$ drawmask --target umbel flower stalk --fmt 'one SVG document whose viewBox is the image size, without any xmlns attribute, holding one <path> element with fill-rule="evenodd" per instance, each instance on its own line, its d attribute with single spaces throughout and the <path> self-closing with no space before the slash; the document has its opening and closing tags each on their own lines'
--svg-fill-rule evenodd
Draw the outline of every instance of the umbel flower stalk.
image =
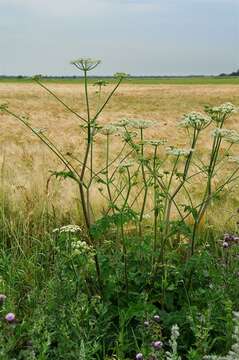
<svg viewBox="0 0 239 360">
<path fill-rule="evenodd" d="M 89 94 L 88 91 L 88 72 L 94 70 L 99 65 L 101 61 L 88 58 L 81 58 L 71 62 L 77 69 L 83 72 L 84 78 L 85 101 L 86 105 L 86 116 L 81 115 L 70 107 L 42 82 L 40 75 L 33 77 L 34 81 L 51 95 L 69 111 L 76 116 L 78 120 L 86 125 L 87 134 L 86 145 L 82 161 L 79 161 L 81 165 L 80 171 L 72 162 L 71 163 L 65 154 L 42 132 L 34 128 L 27 119 L 22 116 L 20 116 L 9 110 L 7 104 L 1 105 L 0 109 L 18 120 L 40 139 L 61 162 L 64 165 L 68 172 L 60 172 L 65 177 L 69 177 L 78 184 L 80 193 L 80 199 L 84 220 L 88 233 L 88 240 L 90 245 L 94 246 L 94 240 L 91 233 L 92 218 L 91 207 L 90 190 L 94 176 L 93 165 L 93 147 L 94 137 L 96 133 L 97 125 L 97 119 L 104 109 L 119 86 L 126 74 L 122 73 L 116 73 L 116 84 L 104 101 L 94 114 L 91 114 Z M 101 278 L 100 267 L 97 252 L 95 252 L 94 259 L 99 286 L 102 290 L 103 286 Z M 86 178 L 86 170 L 90 170 L 90 177 Z"/>
</svg>

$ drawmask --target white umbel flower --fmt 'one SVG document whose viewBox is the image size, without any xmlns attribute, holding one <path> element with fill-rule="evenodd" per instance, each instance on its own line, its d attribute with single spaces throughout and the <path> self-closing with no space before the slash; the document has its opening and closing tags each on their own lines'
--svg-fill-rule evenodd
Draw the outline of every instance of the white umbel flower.
<svg viewBox="0 0 239 360">
<path fill-rule="evenodd" d="M 191 112 L 189 113 L 184 115 L 182 119 L 179 124 L 179 126 L 187 128 L 189 128 L 191 127 L 197 130 L 201 130 L 205 128 L 209 125 L 211 121 L 210 117 L 202 113 L 198 112 Z"/>
<path fill-rule="evenodd" d="M 223 121 L 231 115 L 237 112 L 238 112 L 239 108 L 237 107 L 233 104 L 229 102 L 228 102 L 219 106 L 215 106 L 213 107 L 207 106 L 205 109 L 205 110 L 211 118 L 215 121 L 219 123 Z"/>
<path fill-rule="evenodd" d="M 101 62 L 100 60 L 96 60 L 89 58 L 81 58 L 71 61 L 71 64 L 78 68 L 79 70 L 86 71 L 90 71 L 97 67 Z"/>
<path fill-rule="evenodd" d="M 239 142 L 239 133 L 237 131 L 223 128 L 225 129 L 216 128 L 215 130 L 214 128 L 213 135 L 215 137 L 220 137 L 224 139 L 226 141 L 232 144 L 238 144 Z"/>
<path fill-rule="evenodd" d="M 177 148 L 172 146 L 167 148 L 166 147 L 166 152 L 168 155 L 177 156 L 175 157 L 183 156 L 187 156 L 195 150 L 193 149 L 187 149 Z"/>
<path fill-rule="evenodd" d="M 99 132 L 104 135 L 111 135 L 115 134 L 119 131 L 118 127 L 112 124 L 109 124 L 105 125 L 101 128 Z"/>
<path fill-rule="evenodd" d="M 77 225 L 66 225 L 64 226 L 63 226 L 59 228 L 55 228 L 53 231 L 53 233 L 76 233 L 80 231 L 82 231 L 81 227 Z"/>
<path fill-rule="evenodd" d="M 128 126 L 129 126 L 136 129 L 145 129 L 153 126 L 157 124 L 156 123 L 152 121 L 141 119 L 132 119 L 130 120 L 129 118 L 128 122 Z"/>
</svg>

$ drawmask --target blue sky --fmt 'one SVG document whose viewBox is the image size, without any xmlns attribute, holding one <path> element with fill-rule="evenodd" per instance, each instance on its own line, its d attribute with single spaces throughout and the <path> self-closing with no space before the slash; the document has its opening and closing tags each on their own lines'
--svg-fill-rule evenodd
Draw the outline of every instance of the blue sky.
<svg viewBox="0 0 239 360">
<path fill-rule="evenodd" d="M 69 64 L 70 60 L 80 57 L 90 57 L 102 59 L 102 63 L 94 73 L 101 75 L 111 74 L 117 71 L 123 71 L 131 74 L 146 75 L 158 75 L 209 74 L 215 74 L 223 72 L 230 72 L 239 68 L 239 0 L 0 0 L 0 74 L 23 74 L 30 75 L 38 73 L 52 75 L 69 75 L 78 73 Z"/>
</svg>

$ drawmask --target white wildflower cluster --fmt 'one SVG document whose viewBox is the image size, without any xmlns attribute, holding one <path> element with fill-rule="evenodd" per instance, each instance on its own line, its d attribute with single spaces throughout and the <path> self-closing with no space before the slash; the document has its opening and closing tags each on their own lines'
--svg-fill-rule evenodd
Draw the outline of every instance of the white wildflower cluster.
<svg viewBox="0 0 239 360">
<path fill-rule="evenodd" d="M 118 127 L 124 127 L 128 126 L 129 122 L 129 119 L 125 118 L 122 119 L 116 122 L 115 123 L 114 125 Z"/>
<path fill-rule="evenodd" d="M 80 226 L 76 225 L 66 225 L 64 226 L 63 226 L 59 228 L 55 228 L 53 231 L 53 233 L 76 233 L 82 231 L 82 228 Z"/>
<path fill-rule="evenodd" d="M 142 119 L 130 119 L 132 120 L 128 120 L 128 124 L 127 125 L 133 128 L 138 129 L 145 129 L 153 126 L 156 125 L 156 122 L 151 121 Z"/>
<path fill-rule="evenodd" d="M 183 156 L 187 156 L 195 150 L 193 149 L 184 149 L 178 148 L 171 146 L 167 148 L 166 147 L 166 152 L 168 155 L 177 156 L 175 157 Z"/>
<path fill-rule="evenodd" d="M 153 140 L 144 140 L 143 144 L 144 143 L 146 145 L 157 146 L 164 145 L 168 142 L 167 141 L 166 139 L 157 139 Z"/>
<path fill-rule="evenodd" d="M 118 79 L 121 79 L 129 77 L 130 75 L 126 73 L 122 72 L 118 72 L 114 74 L 114 77 Z"/>
<path fill-rule="evenodd" d="M 226 356 L 216 356 L 218 355 L 206 356 L 205 355 L 204 360 L 239 360 L 239 312 L 234 312 L 234 319 L 235 325 L 233 333 L 233 339 L 235 342 L 232 346 L 231 350 L 229 352 Z"/>
<path fill-rule="evenodd" d="M 86 242 L 78 239 L 76 239 L 71 243 L 73 255 L 92 255 L 94 254 L 94 250 L 92 246 L 87 244 Z"/>
<path fill-rule="evenodd" d="M 213 130 L 213 136 L 216 137 L 221 137 L 226 141 L 232 144 L 238 144 L 239 142 L 239 133 L 237 131 L 233 130 L 216 128 L 216 129 Z"/>
<path fill-rule="evenodd" d="M 172 351 L 171 352 L 167 351 L 166 354 L 166 359 L 169 360 L 181 360 L 181 358 L 178 354 L 177 349 L 177 340 L 180 334 L 179 332 L 179 328 L 177 324 L 176 324 L 172 326 L 171 333 L 171 337 L 169 341 L 169 345 L 170 345 Z"/>
<path fill-rule="evenodd" d="M 71 64 L 75 66 L 79 69 L 83 71 L 88 71 L 92 70 L 102 62 L 100 60 L 96 60 L 89 58 L 81 58 L 71 61 Z"/>
<path fill-rule="evenodd" d="M 189 113 L 184 115 L 182 119 L 179 124 L 179 126 L 187 128 L 191 127 L 197 130 L 200 130 L 205 128 L 209 125 L 211 121 L 210 117 L 202 113 L 198 112 L 191 112 Z"/>
<path fill-rule="evenodd" d="M 107 124 L 109 125 L 104 125 L 100 130 L 99 132 L 104 135 L 108 135 L 107 136 L 115 134 L 119 131 L 118 127 L 112 124 Z"/>
<path fill-rule="evenodd" d="M 211 107 L 206 107 L 205 110 L 211 117 L 214 121 L 219 122 L 223 121 L 224 119 L 234 113 L 238 112 L 238 110 L 239 108 L 237 107 L 233 104 L 229 102 L 228 102 L 219 106 Z"/>
</svg>

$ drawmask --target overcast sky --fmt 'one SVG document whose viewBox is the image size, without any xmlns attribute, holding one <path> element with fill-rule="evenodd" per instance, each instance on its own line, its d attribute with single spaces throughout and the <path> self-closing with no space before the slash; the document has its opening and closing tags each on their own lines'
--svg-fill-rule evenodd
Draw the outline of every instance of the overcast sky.
<svg viewBox="0 0 239 360">
<path fill-rule="evenodd" d="M 0 74 L 21 74 L 76 75 L 77 71 L 69 64 L 70 60 L 81 57 L 90 57 L 102 59 L 102 64 L 95 70 L 94 74 L 105 75 L 120 71 L 140 75 L 151 75 L 214 74 L 225 72 L 230 72 L 239 68 L 239 0 L 0 0 Z"/>
</svg>

